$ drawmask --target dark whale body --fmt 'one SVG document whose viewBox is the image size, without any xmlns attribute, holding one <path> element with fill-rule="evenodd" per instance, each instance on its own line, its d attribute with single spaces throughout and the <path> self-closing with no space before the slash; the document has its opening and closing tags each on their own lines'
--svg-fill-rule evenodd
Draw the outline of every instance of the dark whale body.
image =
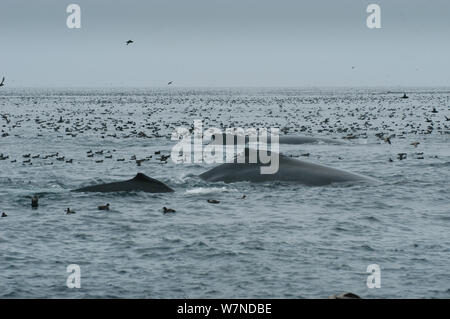
<svg viewBox="0 0 450 319">
<path fill-rule="evenodd" d="M 339 140 L 335 139 L 325 138 L 321 137 L 299 136 L 294 136 L 287 135 L 283 136 L 279 136 L 279 143 L 282 144 L 308 144 L 317 143 L 336 144 L 343 144 L 343 142 Z"/>
<path fill-rule="evenodd" d="M 327 144 L 345 144 L 342 141 L 335 139 L 320 137 L 303 136 L 293 135 L 282 135 L 278 137 L 279 141 L 279 144 L 289 144 L 293 145 L 310 144 L 322 143 Z M 212 136 L 212 140 L 214 140 L 216 144 L 225 144 L 229 141 L 236 145 L 239 144 L 248 144 L 250 139 L 248 135 L 228 134 L 223 133 L 221 134 L 216 134 Z M 271 137 L 269 134 L 266 142 L 270 144 L 271 142 Z"/>
<path fill-rule="evenodd" d="M 152 193 L 160 193 L 173 192 L 175 191 L 163 183 L 155 179 L 149 177 L 139 172 L 133 179 L 125 181 L 120 182 L 116 182 L 91 186 L 86 187 L 74 190 L 74 192 L 111 192 L 138 191 Z"/>
<path fill-rule="evenodd" d="M 274 174 L 261 174 L 260 168 L 264 165 L 260 163 L 248 163 L 248 147 L 246 153 L 245 163 L 238 163 L 236 162 L 223 164 L 201 174 L 199 178 L 211 182 L 223 182 L 228 183 L 246 181 L 253 182 L 284 181 L 295 182 L 310 186 L 318 186 L 327 185 L 332 183 L 345 182 L 378 182 L 372 178 L 323 165 L 292 158 L 279 154 L 279 170 Z"/>
</svg>

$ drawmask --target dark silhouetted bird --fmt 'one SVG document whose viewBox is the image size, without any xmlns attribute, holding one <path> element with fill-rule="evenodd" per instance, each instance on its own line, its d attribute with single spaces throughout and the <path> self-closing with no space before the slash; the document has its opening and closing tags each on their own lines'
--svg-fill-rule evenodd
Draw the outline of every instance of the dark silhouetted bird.
<svg viewBox="0 0 450 319">
<path fill-rule="evenodd" d="M 128 45 L 134 43 L 134 41 L 132 40 L 128 40 L 126 43 L 126 45 Z"/>
<path fill-rule="evenodd" d="M 348 293 L 344 293 L 337 295 L 333 295 L 328 298 L 330 299 L 361 299 L 361 297 L 357 295 L 350 292 L 346 292 Z"/>
<path fill-rule="evenodd" d="M 109 210 L 110 205 L 108 202 L 106 205 L 102 206 L 98 206 L 98 210 Z"/>
<path fill-rule="evenodd" d="M 36 195 L 32 197 L 31 203 L 31 207 L 34 208 L 38 208 L 39 204 L 38 203 L 38 195 L 37 197 Z"/>
<path fill-rule="evenodd" d="M 163 206 L 163 210 L 164 214 L 170 213 L 174 213 L 177 211 L 175 210 L 170 208 L 164 207 Z"/>
</svg>

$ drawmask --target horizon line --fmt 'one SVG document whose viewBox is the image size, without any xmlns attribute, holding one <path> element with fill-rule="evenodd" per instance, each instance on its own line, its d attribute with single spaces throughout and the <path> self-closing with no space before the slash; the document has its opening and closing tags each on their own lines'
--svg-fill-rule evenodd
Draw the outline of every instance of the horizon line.
<svg viewBox="0 0 450 319">
<path fill-rule="evenodd" d="M 450 85 L 322 85 L 300 86 L 288 86 L 290 85 L 282 86 L 173 86 L 120 86 L 80 86 L 76 85 L 72 86 L 18 86 L 10 85 L 2 88 L 0 91 L 10 89 L 306 89 L 329 88 L 331 89 L 336 88 L 350 89 L 355 88 L 359 89 L 366 88 L 410 88 L 445 88 L 450 89 Z"/>
</svg>

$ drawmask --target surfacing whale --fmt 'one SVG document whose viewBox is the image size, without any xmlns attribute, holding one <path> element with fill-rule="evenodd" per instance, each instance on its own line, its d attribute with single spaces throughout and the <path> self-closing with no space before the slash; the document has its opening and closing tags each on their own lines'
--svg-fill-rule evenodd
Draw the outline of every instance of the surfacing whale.
<svg viewBox="0 0 450 319">
<path fill-rule="evenodd" d="M 160 193 L 173 192 L 175 191 L 163 183 L 155 179 L 149 177 L 139 172 L 133 179 L 125 181 L 120 182 L 116 182 L 91 186 L 86 187 L 74 190 L 74 192 L 113 192 L 134 191 L 138 191 L 152 193 Z"/>
<path fill-rule="evenodd" d="M 310 144 L 318 143 L 335 144 L 344 144 L 344 142 L 340 140 L 336 139 L 321 137 L 304 136 L 294 135 L 280 135 L 279 138 L 279 144 L 289 144 L 293 145 Z M 228 134 L 223 133 L 221 134 L 216 134 L 212 135 L 212 139 L 215 144 L 227 143 L 229 141 L 236 145 L 241 144 L 245 144 L 249 143 L 250 139 L 248 135 Z M 267 143 L 271 143 L 270 133 L 267 137 Z M 222 141 L 215 139 L 219 139 L 222 138 Z"/>
<path fill-rule="evenodd" d="M 341 144 L 345 143 L 341 141 L 340 140 L 328 138 L 318 137 L 302 136 L 286 135 L 284 136 L 280 136 L 279 139 L 279 143 L 282 144 L 300 144 L 317 143 L 321 143 L 319 142 L 330 144 Z"/>
<path fill-rule="evenodd" d="M 292 158 L 279 154 L 279 170 L 274 174 L 261 174 L 260 167 L 264 165 L 258 159 L 258 163 L 248 163 L 248 155 L 249 149 L 245 148 L 245 153 L 236 158 L 234 162 L 222 164 L 203 173 L 199 177 L 202 179 L 211 182 L 221 182 L 230 183 L 244 181 L 254 182 L 283 181 L 295 182 L 310 186 L 319 186 L 342 182 L 377 182 L 377 180 L 370 177 L 333 168 L 328 166 Z M 245 156 L 245 163 L 238 163 L 240 156 Z"/>
</svg>

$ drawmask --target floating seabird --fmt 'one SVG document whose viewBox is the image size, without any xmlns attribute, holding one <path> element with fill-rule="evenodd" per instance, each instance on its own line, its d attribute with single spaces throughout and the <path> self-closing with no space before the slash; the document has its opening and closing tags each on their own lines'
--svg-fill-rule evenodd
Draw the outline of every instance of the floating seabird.
<svg viewBox="0 0 450 319">
<path fill-rule="evenodd" d="M 4 86 L 5 77 L 3 77 L 1 83 L 0 82 L 0 87 Z"/>
<path fill-rule="evenodd" d="M 169 213 L 174 213 L 177 211 L 175 210 L 170 208 L 164 207 L 163 206 L 163 210 L 164 214 Z"/>
<path fill-rule="evenodd" d="M 98 210 L 109 210 L 110 205 L 108 202 L 106 205 L 102 206 L 98 206 Z"/>
<path fill-rule="evenodd" d="M 33 208 L 37 208 L 39 206 L 38 203 L 38 196 L 34 195 L 32 198 L 31 203 L 31 207 Z"/>
<path fill-rule="evenodd" d="M 353 293 L 349 292 L 345 293 L 344 293 L 337 295 L 336 294 L 329 297 L 329 299 L 361 299 L 361 297 Z"/>
<path fill-rule="evenodd" d="M 132 40 L 128 40 L 126 43 L 126 45 L 128 45 L 134 43 L 134 41 Z"/>
</svg>

